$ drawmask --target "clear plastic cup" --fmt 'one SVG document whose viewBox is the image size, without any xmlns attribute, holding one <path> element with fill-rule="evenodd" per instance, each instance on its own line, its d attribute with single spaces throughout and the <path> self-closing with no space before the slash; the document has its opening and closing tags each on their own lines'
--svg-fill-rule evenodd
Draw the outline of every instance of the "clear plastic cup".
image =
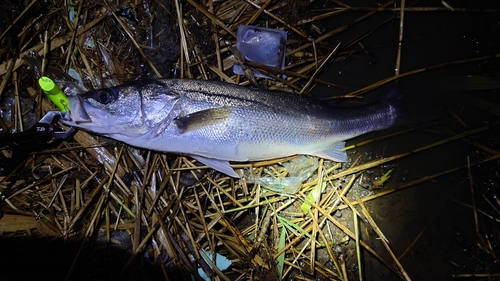
<svg viewBox="0 0 500 281">
<path fill-rule="evenodd" d="M 287 33 L 283 30 L 259 27 L 242 25 L 238 27 L 236 47 L 239 51 L 247 60 L 283 69 L 285 64 L 286 43 L 287 37 Z M 233 68 L 234 73 L 237 74 L 244 75 L 243 69 L 240 64 L 235 64 Z M 260 77 L 269 78 L 269 77 L 257 71 L 254 71 L 254 75 Z"/>
</svg>

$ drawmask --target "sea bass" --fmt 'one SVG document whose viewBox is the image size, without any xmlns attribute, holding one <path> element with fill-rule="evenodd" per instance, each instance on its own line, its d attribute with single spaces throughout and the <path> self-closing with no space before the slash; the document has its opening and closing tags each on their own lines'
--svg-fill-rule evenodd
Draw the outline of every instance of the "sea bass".
<svg viewBox="0 0 500 281">
<path fill-rule="evenodd" d="M 62 123 L 121 141 L 132 146 L 164 152 L 170 152 L 188 155 L 200 162 L 232 177 L 240 177 L 230 166 L 229 161 L 240 162 L 266 160 L 299 154 L 316 156 L 339 162 L 347 162 L 347 155 L 343 150 L 346 140 L 368 132 L 388 128 L 395 124 L 400 114 L 397 98 L 389 97 L 376 103 L 358 107 L 334 107 L 305 96 L 280 92 L 274 92 L 215 81 L 180 79 L 157 79 L 136 81 L 114 87 L 106 88 L 68 97 L 71 112 L 61 119 Z"/>
</svg>

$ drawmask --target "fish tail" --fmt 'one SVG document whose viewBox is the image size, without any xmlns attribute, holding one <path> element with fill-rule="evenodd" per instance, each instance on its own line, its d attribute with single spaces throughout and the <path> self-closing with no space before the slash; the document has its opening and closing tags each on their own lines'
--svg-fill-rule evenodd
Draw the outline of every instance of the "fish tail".
<svg viewBox="0 0 500 281">
<path fill-rule="evenodd" d="M 405 90 L 395 87 L 387 94 L 385 100 L 393 122 L 393 126 L 404 125 L 408 125 L 425 122 L 439 117 L 442 113 L 441 107 L 436 100 L 427 93 L 415 92 L 411 90 Z"/>
</svg>

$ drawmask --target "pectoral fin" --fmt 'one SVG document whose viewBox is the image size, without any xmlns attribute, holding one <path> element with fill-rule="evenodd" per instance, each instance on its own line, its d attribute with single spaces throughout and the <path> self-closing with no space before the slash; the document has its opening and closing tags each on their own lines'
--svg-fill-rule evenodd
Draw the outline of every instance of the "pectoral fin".
<svg viewBox="0 0 500 281">
<path fill-rule="evenodd" d="M 323 158 L 338 162 L 347 162 L 347 153 L 343 150 L 345 146 L 345 142 L 338 142 L 332 147 L 325 150 L 314 153 L 314 155 Z"/>
<path fill-rule="evenodd" d="M 194 130 L 204 128 L 202 127 L 218 124 L 227 120 L 233 110 L 233 107 L 225 106 L 227 107 L 220 107 L 203 110 L 196 112 L 180 117 L 174 119 L 175 124 L 179 129 L 183 133 Z"/>
<path fill-rule="evenodd" d="M 200 156 L 191 155 L 191 157 L 200 162 L 216 170 L 234 178 L 240 178 L 240 177 L 231 167 L 229 163 L 229 162 L 221 160 L 213 159 Z"/>
</svg>

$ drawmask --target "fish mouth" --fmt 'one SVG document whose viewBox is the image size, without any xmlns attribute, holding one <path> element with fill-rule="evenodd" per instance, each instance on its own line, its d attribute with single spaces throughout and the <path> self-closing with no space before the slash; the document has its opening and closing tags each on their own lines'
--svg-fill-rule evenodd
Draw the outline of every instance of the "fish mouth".
<svg viewBox="0 0 500 281">
<path fill-rule="evenodd" d="M 65 114 L 65 116 L 63 116 L 63 121 L 70 122 L 74 122 L 75 124 L 88 123 L 92 123 L 92 119 L 91 118 L 85 109 L 85 105 L 83 99 L 79 96 L 69 96 L 68 99 L 69 106 L 70 110 L 69 114 Z"/>
</svg>

